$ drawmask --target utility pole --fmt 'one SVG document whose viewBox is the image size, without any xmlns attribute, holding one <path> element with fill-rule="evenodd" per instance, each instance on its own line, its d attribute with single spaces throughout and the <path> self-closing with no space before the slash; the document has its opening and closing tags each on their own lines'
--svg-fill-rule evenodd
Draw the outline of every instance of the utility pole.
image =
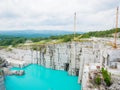
<svg viewBox="0 0 120 90">
<path fill-rule="evenodd" d="M 118 26 L 118 17 L 119 11 L 119 7 L 117 7 L 116 18 L 116 28 L 114 36 L 114 48 L 117 48 L 117 43 L 116 45 L 117 38 Z"/>
<path fill-rule="evenodd" d="M 74 40 L 75 40 L 76 28 L 76 11 L 74 14 Z"/>
</svg>

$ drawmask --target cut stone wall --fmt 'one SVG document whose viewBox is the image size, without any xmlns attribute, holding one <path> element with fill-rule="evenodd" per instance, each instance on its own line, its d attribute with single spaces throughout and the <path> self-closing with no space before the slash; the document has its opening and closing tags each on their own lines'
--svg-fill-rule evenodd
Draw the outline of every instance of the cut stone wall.
<svg viewBox="0 0 120 90">
<path fill-rule="evenodd" d="M 36 63 L 44 66 L 50 68 L 58 70 L 66 70 L 66 66 L 67 68 L 67 70 L 70 75 L 78 75 L 79 73 L 81 63 L 84 58 L 84 64 L 87 64 L 96 62 L 100 62 L 101 52 L 101 51 L 98 47 L 94 47 L 93 49 L 93 42 L 73 42 L 69 43 L 65 43 L 59 44 L 47 45 L 40 49 L 38 48 L 41 46 L 36 46 L 38 47 L 37 49 L 39 50 L 32 50 L 32 56 L 31 54 L 33 61 L 32 59 L 33 63 Z M 94 45 L 96 45 L 95 43 Z"/>
</svg>

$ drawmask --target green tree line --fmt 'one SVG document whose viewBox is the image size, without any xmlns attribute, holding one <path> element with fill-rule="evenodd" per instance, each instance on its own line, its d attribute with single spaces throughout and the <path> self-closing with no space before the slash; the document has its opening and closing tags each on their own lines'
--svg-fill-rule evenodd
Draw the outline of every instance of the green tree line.
<svg viewBox="0 0 120 90">
<path fill-rule="evenodd" d="M 13 45 L 13 46 L 17 45 L 21 43 L 26 43 L 24 42 L 28 39 L 34 42 L 38 42 L 42 40 L 57 40 L 61 39 L 64 41 L 62 42 L 67 42 L 73 40 L 74 36 L 74 34 L 71 34 L 67 35 L 62 35 L 54 36 L 46 37 L 42 38 L 44 37 L 30 38 L 18 37 L 8 36 L 0 35 L 0 46 L 4 46 Z M 115 31 L 115 29 L 111 29 L 111 30 L 97 31 L 89 32 L 81 34 L 75 34 L 75 38 L 76 37 L 79 39 L 83 38 L 98 37 L 113 37 L 113 35 L 112 35 Z M 118 32 L 120 32 L 120 28 L 118 28 Z"/>
</svg>

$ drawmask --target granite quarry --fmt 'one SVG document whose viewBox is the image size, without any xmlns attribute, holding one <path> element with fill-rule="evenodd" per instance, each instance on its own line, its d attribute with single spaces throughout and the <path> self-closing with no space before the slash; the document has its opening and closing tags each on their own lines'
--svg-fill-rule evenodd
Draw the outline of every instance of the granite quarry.
<svg viewBox="0 0 120 90">
<path fill-rule="evenodd" d="M 50 68 L 57 70 L 63 70 L 67 71 L 69 75 L 74 75 L 78 76 L 78 83 L 81 83 L 82 87 L 82 89 L 80 90 L 119 90 L 120 84 L 120 77 L 119 79 L 120 73 L 120 47 L 119 45 L 120 39 L 116 40 L 118 41 L 117 46 L 118 44 L 118 48 L 116 49 L 113 48 L 111 44 L 111 43 L 113 40 L 113 38 L 92 38 L 88 39 L 84 39 L 83 41 L 79 42 L 74 42 L 76 41 L 65 43 L 56 44 L 44 45 L 25 45 L 21 47 L 14 48 L 8 49 L 1 49 L 0 52 L 0 57 L 5 60 L 5 62 L 8 64 L 4 65 L 1 62 L 2 71 L 5 73 L 3 74 L 12 75 L 14 74 L 21 75 L 25 73 L 24 71 L 17 71 L 9 72 L 9 68 L 12 66 L 13 67 L 24 67 L 30 64 L 37 64 Z M 112 85 L 109 87 L 107 87 L 102 85 L 98 88 L 99 87 L 95 87 L 92 84 L 90 88 L 90 80 L 89 75 L 93 75 L 93 74 L 97 69 L 98 71 L 98 67 L 101 68 L 103 67 L 108 70 L 109 73 L 110 71 L 113 80 L 112 81 Z M 0 85 L 2 85 L 2 89 L 0 86 L 0 90 L 6 90 L 5 89 L 4 84 L 4 80 L 3 76 L 5 75 L 0 74 Z"/>
</svg>

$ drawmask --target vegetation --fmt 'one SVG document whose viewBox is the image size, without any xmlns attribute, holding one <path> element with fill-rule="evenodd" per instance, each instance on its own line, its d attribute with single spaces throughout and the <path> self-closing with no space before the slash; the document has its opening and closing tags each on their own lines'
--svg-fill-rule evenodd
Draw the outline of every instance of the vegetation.
<svg viewBox="0 0 120 90">
<path fill-rule="evenodd" d="M 32 50 L 37 50 L 37 47 L 33 46 L 35 47 L 32 47 Z"/>
<path fill-rule="evenodd" d="M 70 35 L 60 35 L 56 36 L 44 37 L 31 38 L 17 37 L 10 36 L 0 35 L 0 46 L 10 46 L 8 45 L 17 46 L 15 45 L 26 43 L 24 42 L 28 39 L 32 41 L 33 43 L 40 44 L 53 43 L 68 42 L 73 40 L 74 36 L 73 34 L 68 34 Z M 110 29 L 112 30 L 99 31 L 89 32 L 82 34 L 76 34 L 75 36 L 77 41 L 80 41 L 81 38 L 85 38 L 96 37 L 113 37 L 113 35 L 112 35 L 115 31 L 115 29 Z M 120 32 L 120 28 L 118 28 L 118 32 Z"/>
<path fill-rule="evenodd" d="M 1 69 L 0 71 L 0 77 L 2 74 Z"/>
<path fill-rule="evenodd" d="M 82 37 L 84 38 L 95 37 L 113 37 L 113 35 L 112 35 L 115 31 L 115 29 L 111 29 L 111 30 L 97 31 L 85 33 Z M 118 28 L 118 32 L 120 32 L 120 28 Z"/>
<path fill-rule="evenodd" d="M 97 85 L 100 85 L 101 84 L 101 80 L 100 75 L 97 75 L 94 81 Z"/>
<path fill-rule="evenodd" d="M 0 69 L 0 76 L 4 75 L 3 74 L 3 72 L 1 68 Z"/>
<path fill-rule="evenodd" d="M 0 41 L 0 46 L 6 46 L 11 45 L 15 46 L 21 43 L 25 43 L 26 39 L 27 38 L 17 37 L 9 37 L 11 38 L 6 37 L 5 38 L 1 38 Z"/>
<path fill-rule="evenodd" d="M 102 71 L 102 75 L 107 86 L 110 86 L 111 84 L 111 76 L 109 72 L 108 74 L 108 71 L 103 68 L 102 67 L 101 73 Z"/>
</svg>

